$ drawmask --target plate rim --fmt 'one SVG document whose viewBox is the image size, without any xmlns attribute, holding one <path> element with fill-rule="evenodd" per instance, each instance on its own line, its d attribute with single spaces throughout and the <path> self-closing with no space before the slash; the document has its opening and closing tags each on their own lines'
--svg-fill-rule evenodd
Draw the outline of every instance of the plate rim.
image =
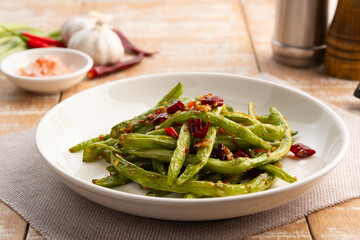
<svg viewBox="0 0 360 240">
<path fill-rule="evenodd" d="M 315 182 L 328 174 L 342 161 L 349 146 L 350 138 L 347 126 L 341 117 L 325 103 L 307 93 L 295 88 L 275 82 L 251 76 L 247 76 L 235 74 L 223 73 L 201 72 L 178 72 L 176 73 L 160 73 L 140 75 L 116 80 L 96 86 L 87 89 L 75 94 L 56 105 L 45 114 L 40 121 L 36 129 L 35 140 L 36 145 L 46 164 L 56 173 L 66 178 L 74 184 L 85 188 L 90 191 L 100 191 L 101 195 L 123 199 L 141 201 L 146 200 L 149 204 L 152 203 L 191 204 L 214 203 L 234 201 L 244 201 L 283 193 L 298 188 L 303 187 Z M 145 78 L 156 77 L 177 76 L 206 76 L 210 75 L 220 77 L 227 77 L 254 81 L 288 90 L 293 93 L 299 94 L 315 102 L 328 112 L 335 119 L 339 122 L 342 129 L 341 134 L 344 140 L 344 146 L 332 162 L 319 171 L 301 181 L 277 188 L 270 189 L 265 191 L 241 195 L 212 198 L 189 199 L 175 198 L 152 197 L 119 191 L 108 188 L 101 187 L 79 178 L 57 167 L 47 160 L 47 155 L 39 145 L 40 134 L 40 130 L 47 120 L 55 111 L 74 98 L 78 98 L 85 94 L 96 89 L 103 88 L 108 88 L 114 85 Z"/>
</svg>

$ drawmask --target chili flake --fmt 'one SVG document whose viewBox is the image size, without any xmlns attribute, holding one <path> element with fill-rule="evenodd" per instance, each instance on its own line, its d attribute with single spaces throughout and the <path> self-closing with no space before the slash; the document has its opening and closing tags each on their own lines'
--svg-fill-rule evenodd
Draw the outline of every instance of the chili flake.
<svg viewBox="0 0 360 240">
<path fill-rule="evenodd" d="M 194 144 L 194 147 L 200 148 L 201 147 L 207 147 L 211 142 L 211 141 L 207 139 L 204 139 L 198 142 L 199 143 Z"/>
</svg>

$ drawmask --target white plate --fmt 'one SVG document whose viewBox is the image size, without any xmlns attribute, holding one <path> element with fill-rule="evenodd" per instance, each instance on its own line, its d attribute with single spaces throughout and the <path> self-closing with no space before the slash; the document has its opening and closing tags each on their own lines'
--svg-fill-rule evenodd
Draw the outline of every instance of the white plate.
<svg viewBox="0 0 360 240">
<path fill-rule="evenodd" d="M 324 104 L 304 93 L 276 84 L 253 78 L 234 75 L 207 73 L 174 73 L 143 76 L 117 81 L 99 86 L 80 93 L 60 103 L 47 113 L 38 126 L 36 134 L 36 143 L 40 152 L 48 165 L 70 188 L 91 200 L 108 207 L 132 214 L 154 218 L 174 220 L 210 220 L 230 218 L 251 214 L 273 208 L 288 202 L 298 197 L 318 184 L 340 161 L 346 152 L 349 142 L 347 129 L 340 117 Z M 247 101 L 254 101 L 258 114 L 267 114 L 270 107 L 275 106 L 286 116 L 292 128 L 299 131 L 296 140 L 315 149 L 317 153 L 312 157 L 300 160 L 289 157 L 282 161 L 284 169 L 290 174 L 298 177 L 298 182 L 291 184 L 287 184 L 279 180 L 273 188 L 262 192 L 239 196 L 203 199 L 188 199 L 147 197 L 137 184 L 132 184 L 112 189 L 100 187 L 91 183 L 91 179 L 101 176 L 107 172 L 104 167 L 108 165 L 104 160 L 93 163 L 82 163 L 81 158 L 81 153 L 73 154 L 68 153 L 69 147 L 89 138 L 94 137 L 101 133 L 108 133 L 113 125 L 137 115 L 150 108 L 177 83 L 181 81 L 184 85 L 184 96 L 195 96 L 211 92 L 221 97 L 236 109 L 240 111 L 247 111 Z"/>
</svg>

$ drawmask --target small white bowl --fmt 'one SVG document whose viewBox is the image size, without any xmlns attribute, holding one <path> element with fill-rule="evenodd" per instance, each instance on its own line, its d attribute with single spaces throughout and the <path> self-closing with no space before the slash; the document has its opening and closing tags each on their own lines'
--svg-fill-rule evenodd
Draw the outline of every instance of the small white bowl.
<svg viewBox="0 0 360 240">
<path fill-rule="evenodd" d="M 7 76 L 9 80 L 19 87 L 29 91 L 41 93 L 55 93 L 69 88 L 75 85 L 84 79 L 87 73 L 93 65 L 93 59 L 88 55 L 78 50 L 63 48 L 40 48 L 36 49 L 32 49 L 16 53 L 9 56 L 2 61 L 0 69 L 3 74 Z M 61 61 L 72 69 L 72 73 L 51 77 L 30 77 L 22 76 L 16 73 L 20 68 L 24 68 L 31 62 L 45 55 L 54 55 L 60 57 Z"/>
</svg>

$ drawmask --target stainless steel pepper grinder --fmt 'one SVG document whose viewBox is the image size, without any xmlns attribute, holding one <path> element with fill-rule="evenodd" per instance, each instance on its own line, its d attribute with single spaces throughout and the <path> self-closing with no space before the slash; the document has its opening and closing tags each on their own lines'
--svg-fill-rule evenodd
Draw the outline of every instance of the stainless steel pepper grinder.
<svg viewBox="0 0 360 240">
<path fill-rule="evenodd" d="M 325 43 L 326 32 L 328 23 L 328 0 L 277 0 L 276 2 L 275 29 L 274 36 L 272 40 L 273 58 L 278 62 L 285 65 L 295 67 L 308 67 L 316 65 L 322 62 L 324 58 L 324 54 L 326 46 Z"/>
</svg>

